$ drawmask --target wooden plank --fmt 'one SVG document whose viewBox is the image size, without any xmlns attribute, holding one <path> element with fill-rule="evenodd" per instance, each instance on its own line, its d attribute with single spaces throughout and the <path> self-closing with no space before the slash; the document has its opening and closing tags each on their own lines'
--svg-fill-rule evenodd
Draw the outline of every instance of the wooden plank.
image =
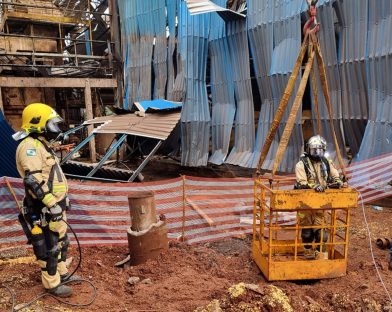
<svg viewBox="0 0 392 312">
<path fill-rule="evenodd" d="M 12 12 L 8 11 L 7 14 L 7 19 L 17 19 L 24 20 L 39 21 L 50 24 L 54 23 L 59 24 L 67 24 L 71 25 L 78 24 L 85 24 L 78 18 L 67 17 L 61 16 L 55 16 L 40 14 L 32 13 L 16 12 Z"/>
<path fill-rule="evenodd" d="M 88 119 L 92 119 L 93 117 L 92 97 L 91 92 L 91 88 L 89 83 L 87 80 L 85 87 L 85 96 L 86 114 L 86 118 Z M 93 137 L 93 139 L 89 141 L 90 155 L 92 162 L 96 162 L 96 151 L 95 140 Z M 90 125 L 86 128 L 88 128 L 88 134 L 89 136 L 94 129 L 94 125 Z"/>
<path fill-rule="evenodd" d="M 27 88 L 36 87 L 59 88 L 83 88 L 86 86 L 87 82 L 91 88 L 113 88 L 117 87 L 117 83 L 116 79 L 84 78 L 49 78 L 35 77 L 37 78 L 29 77 L 0 77 L 0 87 L 10 87 Z"/>
<path fill-rule="evenodd" d="M 192 209 L 196 211 L 209 225 L 209 226 L 213 226 L 214 223 L 212 219 L 199 207 L 196 203 L 189 199 L 189 197 L 186 197 L 186 201 L 188 202 Z"/>
<path fill-rule="evenodd" d="M 0 37 L 0 47 L 7 51 L 5 54 L 9 51 L 13 52 L 20 51 L 27 51 L 48 52 L 57 52 L 57 44 L 56 40 L 42 39 L 36 39 L 34 40 L 29 38 L 11 37 Z M 24 54 L 29 54 L 28 52 Z"/>
</svg>

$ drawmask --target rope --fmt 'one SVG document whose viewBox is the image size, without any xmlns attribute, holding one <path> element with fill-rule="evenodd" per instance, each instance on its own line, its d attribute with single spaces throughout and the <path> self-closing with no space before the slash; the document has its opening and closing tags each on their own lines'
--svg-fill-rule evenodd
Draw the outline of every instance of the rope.
<svg viewBox="0 0 392 312">
<path fill-rule="evenodd" d="M 266 158 L 274 137 L 276 133 L 281 121 L 283 117 L 284 112 L 288 104 L 289 99 L 295 86 L 295 83 L 299 73 L 306 51 L 307 51 L 309 34 L 307 33 L 302 44 L 301 49 L 296 61 L 295 65 L 288 82 L 285 90 L 275 114 L 274 120 L 272 122 L 264 144 L 261 152 L 256 173 L 259 177 L 261 170 L 262 165 Z"/>
<path fill-rule="evenodd" d="M 377 273 L 379 279 L 388 298 L 391 304 L 392 304 L 392 298 L 385 284 L 381 275 L 377 264 L 375 258 L 372 245 L 371 233 L 370 230 L 366 215 L 365 208 L 363 201 L 362 193 L 357 189 L 355 187 L 351 187 L 351 188 L 356 190 L 359 194 L 361 201 L 363 217 L 364 219 L 368 235 L 369 241 L 369 247 L 373 263 Z"/>
<path fill-rule="evenodd" d="M 310 1 L 308 4 L 311 17 L 307 22 L 304 28 L 305 37 L 302 44 L 301 49 L 296 62 L 292 73 L 290 77 L 271 126 L 260 154 L 259 162 L 257 167 L 256 174 L 260 175 L 262 165 L 265 160 L 284 113 L 291 95 L 306 51 L 308 50 L 309 59 L 306 65 L 305 72 L 301 80 L 300 86 L 298 91 L 283 133 L 278 148 L 272 170 L 272 178 L 275 173 L 282 159 L 288 144 L 294 124 L 295 120 L 304 92 L 309 77 L 309 73 L 312 68 L 312 81 L 315 103 L 315 111 L 317 122 L 317 129 L 321 135 L 321 128 L 315 72 L 313 64 L 313 57 L 316 56 L 322 89 L 325 100 L 330 122 L 330 126 L 338 160 L 344 177 L 346 177 L 346 172 L 345 167 L 339 146 L 333 122 L 332 106 L 329 94 L 329 90 L 324 61 L 322 55 L 319 41 L 316 34 L 319 30 L 319 25 L 316 20 L 316 6 L 317 1 Z M 311 28 L 312 24 L 315 27 Z"/>
<path fill-rule="evenodd" d="M 311 82 L 313 92 L 314 100 L 314 108 L 317 125 L 317 133 L 322 136 L 322 131 L 320 113 L 319 109 L 318 92 L 316 76 L 316 70 L 314 65 L 312 66 L 312 70 L 311 77 L 312 77 Z"/>
<path fill-rule="evenodd" d="M 333 138 L 337 156 L 341 170 L 345 178 L 347 176 L 343 160 L 338 142 L 334 125 L 333 120 L 332 106 L 330 100 L 328 83 L 326 75 L 325 66 L 323 58 L 321 53 L 321 49 L 319 43 L 316 46 L 316 54 L 319 71 L 321 83 L 326 104 L 330 122 L 329 122 Z"/>
<path fill-rule="evenodd" d="M 312 67 L 315 54 L 312 44 L 310 46 L 311 51 L 312 51 L 305 68 L 305 71 L 301 80 L 299 88 L 293 104 L 284 130 L 276 153 L 272 171 L 272 176 L 274 176 L 283 157 L 289 141 L 294 125 L 299 108 L 302 102 L 301 102 L 304 94 L 307 82 L 309 77 L 310 71 Z"/>
</svg>

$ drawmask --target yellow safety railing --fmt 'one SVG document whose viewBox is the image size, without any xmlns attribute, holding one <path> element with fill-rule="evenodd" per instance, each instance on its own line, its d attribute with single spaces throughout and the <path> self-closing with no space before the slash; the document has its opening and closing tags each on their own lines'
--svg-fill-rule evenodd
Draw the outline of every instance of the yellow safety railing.
<svg viewBox="0 0 392 312">
<path fill-rule="evenodd" d="M 256 179 L 254 189 L 254 209 L 252 255 L 267 280 L 293 280 L 330 278 L 342 276 L 346 274 L 348 254 L 350 215 L 350 210 L 358 205 L 358 193 L 350 188 L 328 190 L 324 193 L 319 193 L 312 190 L 286 190 L 279 189 L 279 185 L 283 181 Z M 312 247 L 321 253 L 324 247 L 328 255 L 328 259 L 307 260 L 303 255 L 304 245 L 301 239 L 301 233 L 303 229 L 321 230 L 321 236 L 319 242 L 313 242 Z M 324 220 L 320 225 L 304 226 L 300 224 L 298 214 L 306 212 L 315 212 L 322 211 L 324 215 Z M 287 217 L 290 212 L 296 221 L 289 223 L 284 223 L 283 214 Z M 328 236 L 327 242 L 323 242 L 324 235 Z"/>
</svg>

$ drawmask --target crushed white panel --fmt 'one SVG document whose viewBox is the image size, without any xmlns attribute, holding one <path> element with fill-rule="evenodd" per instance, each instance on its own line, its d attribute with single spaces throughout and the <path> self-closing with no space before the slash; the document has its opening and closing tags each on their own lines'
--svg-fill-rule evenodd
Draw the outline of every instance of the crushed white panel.
<svg viewBox="0 0 392 312">
<path fill-rule="evenodd" d="M 217 12 L 224 20 L 228 21 L 246 17 L 246 15 L 240 13 L 223 7 L 219 6 L 215 4 L 211 1 L 188 0 L 187 2 L 187 6 L 189 11 L 191 15 L 202 14 L 214 12 Z"/>
</svg>

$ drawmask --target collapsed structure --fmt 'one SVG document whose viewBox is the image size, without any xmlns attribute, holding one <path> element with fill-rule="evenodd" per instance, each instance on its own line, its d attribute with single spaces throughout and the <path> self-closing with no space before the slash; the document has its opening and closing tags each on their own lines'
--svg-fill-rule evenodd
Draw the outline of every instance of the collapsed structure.
<svg viewBox="0 0 392 312">
<path fill-rule="evenodd" d="M 229 1 L 223 0 L 206 1 L 180 0 L 160 1 L 146 0 L 76 1 L 25 0 L 17 2 L 7 1 L 2 2 L 1 71 L 2 106 L 7 120 L 16 129 L 21 110 L 27 103 L 37 101 L 52 103 L 64 116 L 68 124 L 76 125 L 106 113 L 107 106 L 133 110 L 135 102 L 156 99 L 183 102 L 181 117 L 181 164 L 187 166 L 205 166 L 210 163 L 219 165 L 225 163 L 250 168 L 256 167 L 276 109 L 290 75 L 302 38 L 301 29 L 306 19 L 306 3 L 301 0 L 293 0 L 280 3 L 268 0 Z M 389 41 L 375 40 L 381 36 L 389 37 L 392 12 L 387 0 L 374 1 L 366 0 L 318 1 L 318 20 L 322 26 L 320 30 L 321 47 L 325 62 L 334 115 L 331 121 L 325 110 L 320 111 L 322 128 L 328 142 L 333 141 L 326 131 L 332 121 L 337 131 L 337 139 L 345 159 L 364 160 L 391 152 L 392 148 L 389 140 L 391 113 L 389 107 L 390 84 L 386 83 L 392 55 Z M 300 114 L 295 121 L 293 135 L 278 171 L 292 173 L 296 157 L 301 153 L 303 142 L 316 129 L 314 108 L 315 98 L 309 91 L 311 85 L 317 84 L 318 98 L 322 99 L 320 81 L 309 83 L 305 92 Z M 270 169 L 279 142 L 275 139 L 262 169 Z M 90 160 L 95 161 L 95 141 L 90 140 Z M 278 129 L 277 139 L 281 136 L 288 116 L 285 115 Z M 81 137 L 85 137 L 94 130 L 91 125 Z"/>
</svg>

